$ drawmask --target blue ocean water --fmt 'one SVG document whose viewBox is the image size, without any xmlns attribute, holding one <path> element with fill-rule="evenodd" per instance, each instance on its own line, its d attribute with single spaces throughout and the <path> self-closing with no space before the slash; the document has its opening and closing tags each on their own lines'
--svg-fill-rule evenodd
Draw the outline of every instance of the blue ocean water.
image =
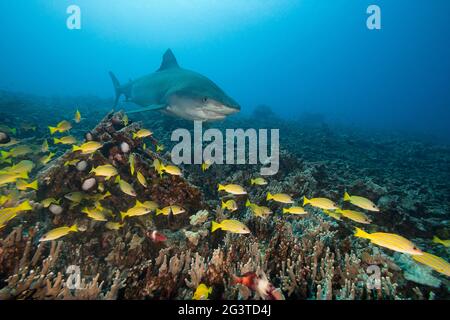
<svg viewBox="0 0 450 320">
<path fill-rule="evenodd" d="M 450 4 L 447 0 L 426 1 L 416 0 L 372 0 L 368 1 L 328 0 L 279 0 L 179 1 L 135 0 L 131 1 L 81 0 L 73 1 L 18 0 L 1 2 L 0 89 L 45 95 L 93 95 L 101 97 L 113 97 L 113 90 L 107 71 L 113 70 L 122 82 L 157 70 L 165 49 L 171 48 L 182 66 L 203 73 L 217 83 L 243 106 L 242 113 L 250 113 L 258 104 L 270 105 L 281 117 L 292 117 L 306 112 L 321 113 L 330 121 L 364 127 L 404 131 L 434 136 L 440 140 L 449 141 L 450 137 L 450 30 L 448 19 Z M 381 9 L 382 30 L 370 30 L 366 27 L 367 7 L 376 3 Z M 66 8 L 73 3 L 81 8 L 81 30 L 68 30 Z"/>
</svg>

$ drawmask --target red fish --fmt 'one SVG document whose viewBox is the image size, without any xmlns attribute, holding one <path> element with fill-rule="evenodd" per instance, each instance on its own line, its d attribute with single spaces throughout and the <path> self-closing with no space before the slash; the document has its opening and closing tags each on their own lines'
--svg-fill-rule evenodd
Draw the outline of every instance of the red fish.
<svg viewBox="0 0 450 320">
<path fill-rule="evenodd" d="M 165 242 L 167 239 L 167 237 L 163 234 L 155 230 L 154 231 L 148 232 L 147 231 L 147 236 L 154 242 L 158 243 L 161 242 Z"/>
<path fill-rule="evenodd" d="M 259 276 L 254 272 L 248 272 L 240 277 L 236 276 L 233 276 L 232 284 L 236 284 L 239 283 L 258 293 L 263 299 L 268 300 L 284 300 L 284 297 L 280 289 L 275 288 L 268 280 L 266 275 L 264 273 Z"/>
</svg>

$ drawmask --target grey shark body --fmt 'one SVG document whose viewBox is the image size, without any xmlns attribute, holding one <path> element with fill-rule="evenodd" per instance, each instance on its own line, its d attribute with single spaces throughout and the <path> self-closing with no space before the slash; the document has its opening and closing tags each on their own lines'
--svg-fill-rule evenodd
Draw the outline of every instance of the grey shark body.
<svg viewBox="0 0 450 320">
<path fill-rule="evenodd" d="M 189 120 L 209 121 L 220 120 L 233 113 L 239 112 L 240 106 L 211 80 L 200 74 L 180 67 L 177 62 L 175 57 L 169 48 L 164 55 L 160 68 L 155 72 L 123 85 L 122 86 L 112 72 L 109 72 L 115 88 L 116 94 L 115 107 L 121 95 L 125 95 L 126 99 L 140 106 L 141 108 L 128 113 L 142 112 L 152 110 L 156 110 L 170 115 Z"/>
</svg>

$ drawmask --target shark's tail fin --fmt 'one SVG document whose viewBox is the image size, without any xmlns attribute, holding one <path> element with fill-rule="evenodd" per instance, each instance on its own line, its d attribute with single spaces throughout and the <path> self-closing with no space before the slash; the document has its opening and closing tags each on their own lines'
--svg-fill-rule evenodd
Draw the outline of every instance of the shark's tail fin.
<svg viewBox="0 0 450 320">
<path fill-rule="evenodd" d="M 114 109 L 117 105 L 120 97 L 124 92 L 122 86 L 121 86 L 119 81 L 113 73 L 113 72 L 110 71 L 109 74 L 113 83 L 115 91 L 115 96 Z"/>
</svg>

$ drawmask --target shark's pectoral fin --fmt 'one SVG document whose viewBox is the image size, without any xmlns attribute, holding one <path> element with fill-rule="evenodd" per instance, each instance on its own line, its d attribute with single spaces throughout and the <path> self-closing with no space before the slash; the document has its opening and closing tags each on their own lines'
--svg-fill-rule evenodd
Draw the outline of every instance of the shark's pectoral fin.
<svg viewBox="0 0 450 320">
<path fill-rule="evenodd" d="M 164 104 L 154 104 L 156 105 L 151 105 L 141 108 L 134 110 L 128 111 L 125 113 L 130 114 L 143 112 L 150 111 L 154 111 L 161 110 L 166 108 L 166 105 Z"/>
</svg>

